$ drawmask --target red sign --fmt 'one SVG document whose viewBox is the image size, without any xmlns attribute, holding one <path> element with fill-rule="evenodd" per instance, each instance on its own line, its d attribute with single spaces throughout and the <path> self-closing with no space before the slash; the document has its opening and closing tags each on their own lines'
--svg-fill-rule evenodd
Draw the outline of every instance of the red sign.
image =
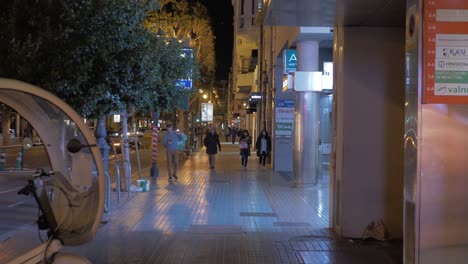
<svg viewBox="0 0 468 264">
<path fill-rule="evenodd" d="M 468 1 L 458 0 L 424 0 L 423 17 L 423 103 L 458 104 L 468 104 Z"/>
</svg>

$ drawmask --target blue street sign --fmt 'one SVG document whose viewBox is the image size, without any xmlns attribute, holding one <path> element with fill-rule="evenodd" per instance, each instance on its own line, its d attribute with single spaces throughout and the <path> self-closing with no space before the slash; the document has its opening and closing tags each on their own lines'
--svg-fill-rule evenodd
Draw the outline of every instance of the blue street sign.
<svg viewBox="0 0 468 264">
<path fill-rule="evenodd" d="M 186 89 L 191 89 L 192 87 L 192 80 L 177 80 L 176 85 L 176 87 Z"/>
<path fill-rule="evenodd" d="M 296 50 L 288 49 L 286 50 L 284 50 L 283 54 L 284 62 L 284 66 L 283 64 L 284 70 L 284 74 L 288 74 L 296 71 L 297 67 L 297 59 Z"/>
</svg>

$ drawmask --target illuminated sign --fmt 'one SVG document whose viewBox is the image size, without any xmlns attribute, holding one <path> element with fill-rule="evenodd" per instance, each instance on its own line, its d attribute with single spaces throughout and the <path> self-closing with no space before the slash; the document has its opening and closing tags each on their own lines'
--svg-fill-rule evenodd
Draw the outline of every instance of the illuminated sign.
<svg viewBox="0 0 468 264">
<path fill-rule="evenodd" d="M 204 122 L 212 122 L 213 120 L 213 104 L 211 103 L 202 103 L 201 106 L 201 121 Z"/>
<path fill-rule="evenodd" d="M 446 104 L 468 104 L 468 4 L 466 1 L 452 0 L 424 0 L 423 23 L 423 103 Z"/>
<path fill-rule="evenodd" d="M 284 92 L 288 90 L 292 90 L 294 88 L 293 85 L 293 76 L 288 74 L 283 76 L 283 80 L 282 91 Z"/>
<path fill-rule="evenodd" d="M 294 100 L 276 100 L 275 115 L 275 138 L 292 138 L 294 125 Z"/>
<path fill-rule="evenodd" d="M 283 54 L 284 62 L 283 64 L 284 68 L 284 74 L 287 74 L 295 72 L 297 68 L 297 59 L 296 50 L 286 49 L 288 50 L 284 50 Z"/>
<path fill-rule="evenodd" d="M 262 99 L 262 93 L 260 92 L 252 92 L 249 97 L 249 101 L 253 103 L 260 102 Z"/>
<path fill-rule="evenodd" d="M 323 65 L 322 85 L 322 89 L 332 89 L 333 87 L 333 63 L 331 62 L 324 62 Z"/>
<path fill-rule="evenodd" d="M 192 78 L 191 80 L 192 74 L 192 70 L 189 70 L 191 71 L 187 73 L 187 79 L 181 79 L 176 81 L 176 87 L 183 89 L 191 89 L 192 87 Z M 191 49 L 185 48 L 187 49 L 183 49 L 183 53 L 179 56 L 182 58 L 188 58 L 193 59 L 193 50 Z"/>
<path fill-rule="evenodd" d="M 322 72 L 296 71 L 294 74 L 294 90 L 297 91 L 302 92 L 311 91 L 318 92 L 322 91 Z"/>
</svg>

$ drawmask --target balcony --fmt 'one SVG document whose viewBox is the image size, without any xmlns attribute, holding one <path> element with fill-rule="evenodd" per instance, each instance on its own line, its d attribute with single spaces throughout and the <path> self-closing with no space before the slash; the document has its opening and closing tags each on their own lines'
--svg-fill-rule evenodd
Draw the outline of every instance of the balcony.
<svg viewBox="0 0 468 264">
<path fill-rule="evenodd" d="M 250 93 L 250 92 L 253 86 L 254 88 L 255 83 L 254 72 L 248 72 L 244 73 L 239 73 L 237 76 L 237 87 L 236 92 L 241 93 Z"/>
</svg>

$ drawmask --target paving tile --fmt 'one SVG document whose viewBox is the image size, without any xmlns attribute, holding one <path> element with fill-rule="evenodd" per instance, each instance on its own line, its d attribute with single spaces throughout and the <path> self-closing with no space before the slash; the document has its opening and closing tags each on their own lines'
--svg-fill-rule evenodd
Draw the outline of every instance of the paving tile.
<svg viewBox="0 0 468 264">
<path fill-rule="evenodd" d="M 258 163 L 256 157 L 250 157 L 247 171 L 241 170 L 237 145 L 223 144 L 223 151 L 217 157 L 215 170 L 209 170 L 206 154 L 202 151 L 192 156 L 181 164 L 178 181 L 169 182 L 163 175 L 167 174 L 164 162 L 160 162 L 160 177 L 151 180 L 151 191 L 143 193 L 123 193 L 118 204 L 116 192 L 111 193 L 112 204 L 108 222 L 101 227 L 95 239 L 87 244 L 75 247 L 66 247 L 64 251 L 79 254 L 86 257 L 94 263 L 201 263 L 205 264 L 218 263 L 228 264 L 263 263 L 273 264 L 310 263 L 351 263 L 392 263 L 388 253 L 401 245 L 374 247 L 368 244 L 350 243 L 336 238 L 328 227 L 329 204 L 328 183 L 324 179 L 319 185 L 309 188 L 293 188 L 290 174 L 257 169 Z M 0 244 L 0 252 L 16 252 L 20 244 L 11 242 Z M 148 151 L 140 159 L 150 159 Z M 149 167 L 142 170 L 149 171 Z"/>
</svg>

